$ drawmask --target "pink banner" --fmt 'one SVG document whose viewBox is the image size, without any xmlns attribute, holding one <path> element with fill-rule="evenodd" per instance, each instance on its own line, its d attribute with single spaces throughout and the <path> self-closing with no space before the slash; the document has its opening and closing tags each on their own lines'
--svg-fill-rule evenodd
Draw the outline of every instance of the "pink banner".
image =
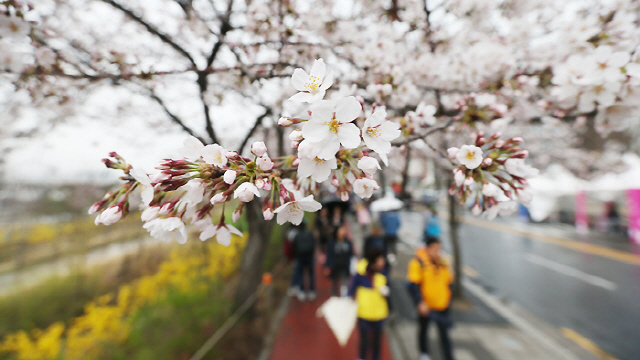
<svg viewBox="0 0 640 360">
<path fill-rule="evenodd" d="M 640 244 L 640 189 L 631 189 L 627 191 L 628 217 L 628 231 L 631 241 L 637 244 Z"/>
<path fill-rule="evenodd" d="M 576 230 L 581 233 L 586 233 L 589 229 L 589 223 L 587 209 L 587 197 L 585 191 L 580 191 L 576 193 L 575 200 L 575 220 Z"/>
</svg>

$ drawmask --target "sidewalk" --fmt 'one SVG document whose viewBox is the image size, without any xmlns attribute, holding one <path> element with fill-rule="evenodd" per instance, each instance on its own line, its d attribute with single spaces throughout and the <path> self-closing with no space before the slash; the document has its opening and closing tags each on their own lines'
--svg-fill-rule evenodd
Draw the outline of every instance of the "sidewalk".
<svg viewBox="0 0 640 360">
<path fill-rule="evenodd" d="M 331 283 L 329 279 L 321 275 L 320 268 L 317 264 L 316 269 L 316 286 L 317 298 L 313 301 L 300 302 L 295 296 L 289 299 L 288 308 L 275 338 L 274 346 L 269 359 L 276 360 L 358 360 L 358 353 L 359 337 L 357 327 L 353 332 L 346 346 L 342 348 L 329 328 L 324 318 L 317 318 L 316 313 L 317 309 L 330 297 Z M 383 337 L 381 360 L 393 360 L 387 341 L 386 333 Z"/>
</svg>

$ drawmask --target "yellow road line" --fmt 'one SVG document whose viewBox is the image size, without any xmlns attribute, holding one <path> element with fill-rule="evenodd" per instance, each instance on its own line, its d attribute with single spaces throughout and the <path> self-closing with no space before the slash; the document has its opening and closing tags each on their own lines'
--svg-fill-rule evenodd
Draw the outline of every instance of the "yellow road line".
<svg viewBox="0 0 640 360">
<path fill-rule="evenodd" d="M 615 357 L 600 348 L 594 343 L 590 340 L 584 337 L 572 329 L 563 327 L 561 330 L 564 336 L 569 339 L 573 341 L 581 347 L 604 360 L 620 360 Z"/>
<path fill-rule="evenodd" d="M 593 244 L 581 242 L 556 236 L 545 234 L 535 233 L 515 228 L 504 224 L 486 221 L 468 216 L 461 217 L 462 222 L 481 227 L 493 230 L 526 237 L 530 239 L 563 247 L 584 253 L 599 256 L 632 265 L 640 266 L 640 256 L 638 255 Z"/>
</svg>

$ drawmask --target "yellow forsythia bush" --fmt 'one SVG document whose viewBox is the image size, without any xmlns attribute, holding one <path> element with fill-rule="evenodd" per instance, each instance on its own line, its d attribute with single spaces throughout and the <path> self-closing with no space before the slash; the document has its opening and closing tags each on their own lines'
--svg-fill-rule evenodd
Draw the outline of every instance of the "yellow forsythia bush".
<svg viewBox="0 0 640 360">
<path fill-rule="evenodd" d="M 100 297 L 86 305 L 84 314 L 72 320 L 67 327 L 62 323 L 55 323 L 44 330 L 37 329 L 30 332 L 21 331 L 8 335 L 0 344 L 0 353 L 19 360 L 79 360 L 99 358 L 102 351 L 111 344 L 117 344 L 126 340 L 130 330 L 130 319 L 140 307 L 150 304 L 163 295 L 166 289 L 170 287 L 180 292 L 186 293 L 205 290 L 216 278 L 228 276 L 236 271 L 246 238 L 235 237 L 230 246 L 226 247 L 212 242 L 203 245 L 203 249 L 196 249 L 184 246 L 175 248 L 167 261 L 162 264 L 156 274 L 144 277 L 120 287 L 117 294 L 108 294 Z"/>
</svg>

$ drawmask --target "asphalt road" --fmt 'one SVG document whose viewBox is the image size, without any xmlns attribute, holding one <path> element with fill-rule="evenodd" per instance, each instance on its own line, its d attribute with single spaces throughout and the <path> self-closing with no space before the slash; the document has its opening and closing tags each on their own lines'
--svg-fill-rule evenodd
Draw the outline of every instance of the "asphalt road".
<svg viewBox="0 0 640 360">
<path fill-rule="evenodd" d="M 587 347 L 604 359 L 640 360 L 640 256 L 627 251 L 621 251 L 619 244 L 606 245 L 606 239 L 580 240 L 577 235 L 552 236 L 542 227 L 519 225 L 517 220 L 510 222 L 488 222 L 476 219 L 471 219 L 462 224 L 460 231 L 463 263 L 467 265 L 467 275 L 475 275 L 477 281 L 497 295 L 513 301 L 559 329 L 566 336 Z M 409 215 L 416 227 L 419 217 Z"/>
</svg>

